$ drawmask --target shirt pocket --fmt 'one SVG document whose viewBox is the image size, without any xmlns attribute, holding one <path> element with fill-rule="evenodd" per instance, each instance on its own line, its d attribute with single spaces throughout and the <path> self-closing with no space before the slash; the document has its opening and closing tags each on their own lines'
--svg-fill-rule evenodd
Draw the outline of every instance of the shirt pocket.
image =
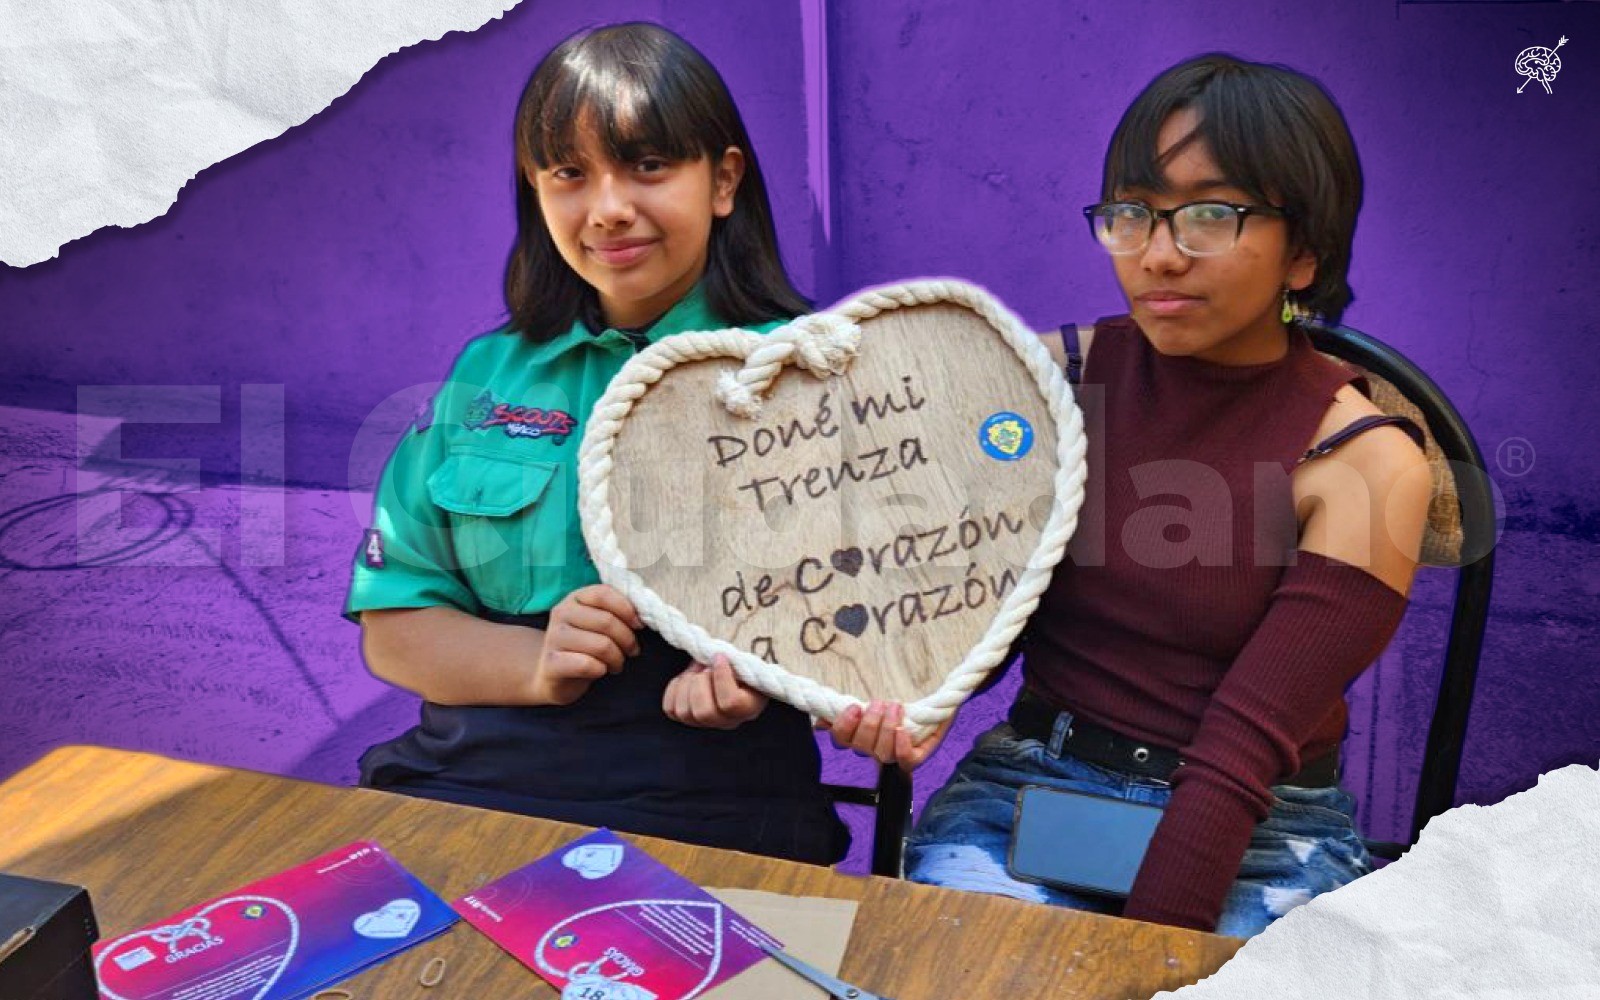
<svg viewBox="0 0 1600 1000">
<path fill-rule="evenodd" d="M 448 513 L 451 537 L 463 574 L 483 605 L 502 611 L 520 613 L 533 593 L 540 569 L 561 571 L 567 549 L 567 533 L 575 528 L 557 490 L 551 488 L 562 463 L 527 460 L 484 449 L 457 446 L 426 481 L 432 503 Z"/>
</svg>

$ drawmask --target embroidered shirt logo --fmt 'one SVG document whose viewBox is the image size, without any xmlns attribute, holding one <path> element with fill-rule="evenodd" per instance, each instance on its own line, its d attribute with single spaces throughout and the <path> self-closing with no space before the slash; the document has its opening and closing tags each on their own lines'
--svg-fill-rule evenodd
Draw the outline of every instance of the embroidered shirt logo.
<svg viewBox="0 0 1600 1000">
<path fill-rule="evenodd" d="M 473 399 L 465 415 L 464 426 L 472 430 L 484 430 L 494 427 L 503 427 L 507 437 L 550 438 L 555 445 L 563 444 L 578 424 L 576 418 L 566 411 L 513 405 L 497 401 L 486 388 Z"/>
</svg>

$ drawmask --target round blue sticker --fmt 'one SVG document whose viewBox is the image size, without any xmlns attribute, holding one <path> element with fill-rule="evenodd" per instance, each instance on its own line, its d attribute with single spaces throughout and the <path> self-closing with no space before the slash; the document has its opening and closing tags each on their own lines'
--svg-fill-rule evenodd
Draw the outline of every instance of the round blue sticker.
<svg viewBox="0 0 1600 1000">
<path fill-rule="evenodd" d="M 1031 425 L 1027 419 L 1018 414 L 1003 410 L 987 418 L 979 428 L 978 436 L 980 445 L 990 457 L 1004 461 L 1015 461 L 1026 455 L 1032 447 L 1034 435 Z"/>
</svg>

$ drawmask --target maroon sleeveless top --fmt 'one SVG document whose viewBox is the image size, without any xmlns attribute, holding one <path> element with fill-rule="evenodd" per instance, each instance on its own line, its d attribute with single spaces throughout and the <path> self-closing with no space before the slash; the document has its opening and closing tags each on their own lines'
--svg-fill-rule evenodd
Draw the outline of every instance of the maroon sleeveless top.
<svg viewBox="0 0 1600 1000">
<path fill-rule="evenodd" d="M 1087 493 L 1075 535 L 1034 616 L 1023 651 L 1027 688 L 1059 708 L 1146 742 L 1177 749 L 1190 744 L 1215 688 L 1260 623 L 1286 566 L 1294 562 L 1299 531 L 1289 478 L 1341 387 L 1360 376 L 1316 352 L 1303 332 L 1292 328 L 1286 356 L 1274 362 L 1236 367 L 1158 353 L 1128 316 L 1098 322 L 1078 396 L 1089 444 Z M 1307 761 L 1336 747 L 1346 727 L 1343 700 L 1333 705 L 1300 756 Z"/>
<path fill-rule="evenodd" d="M 1235 367 L 1158 354 L 1129 318 L 1099 323 L 1079 396 L 1088 435 L 1088 493 L 1067 558 L 1057 569 L 1022 645 L 1026 686 L 1056 707 L 1149 743 L 1178 749 L 1185 763 L 1172 775 L 1172 793 L 1122 913 L 1129 918 L 1211 930 L 1217 922 L 1256 824 L 1271 812 L 1274 786 L 1305 761 L 1335 749 L 1345 726 L 1344 688 L 1383 650 L 1403 616 L 1406 598 L 1365 570 L 1321 554 L 1299 551 L 1290 473 L 1310 444 L 1338 389 L 1358 376 L 1315 352 L 1304 332 L 1291 329 L 1286 356 L 1271 363 Z"/>
</svg>

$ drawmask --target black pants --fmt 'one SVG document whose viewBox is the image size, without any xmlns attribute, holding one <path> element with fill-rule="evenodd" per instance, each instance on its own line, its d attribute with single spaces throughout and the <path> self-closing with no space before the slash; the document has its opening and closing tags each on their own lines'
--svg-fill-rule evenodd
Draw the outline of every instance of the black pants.
<svg viewBox="0 0 1600 1000">
<path fill-rule="evenodd" d="M 818 864 L 834 864 L 848 851 L 850 836 L 820 786 L 820 756 L 806 715 L 789 706 L 772 701 L 758 718 L 729 731 L 689 727 L 666 717 L 660 706 L 666 684 L 688 664 L 688 657 L 651 631 L 640 634 L 642 651 L 617 674 L 598 679 L 573 706 L 508 707 L 423 705 L 421 723 L 396 739 L 371 747 L 361 758 L 361 785 L 429 798 Z M 495 620 L 544 628 L 546 615 Z"/>
</svg>

